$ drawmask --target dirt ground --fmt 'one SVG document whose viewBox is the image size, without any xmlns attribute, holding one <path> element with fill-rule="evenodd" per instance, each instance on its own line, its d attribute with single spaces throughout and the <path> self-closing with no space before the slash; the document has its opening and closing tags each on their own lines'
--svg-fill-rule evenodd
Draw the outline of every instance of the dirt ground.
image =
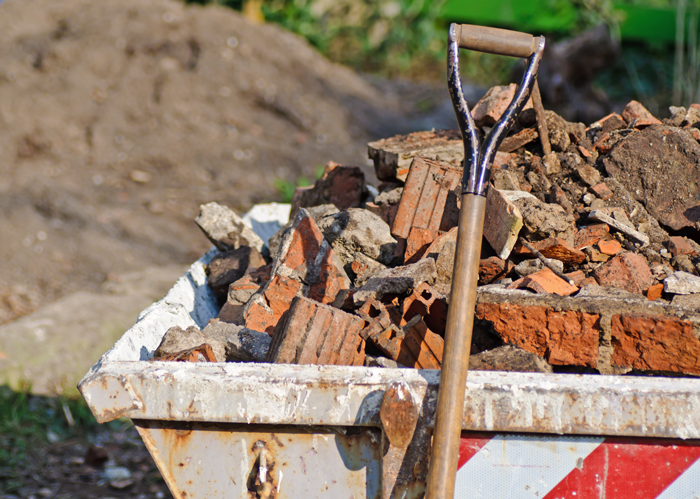
<svg viewBox="0 0 700 499">
<path fill-rule="evenodd" d="M 446 98 L 446 91 L 423 87 L 373 84 L 347 69 L 328 62 L 301 39 L 270 25 L 253 25 L 237 13 L 217 6 L 197 7 L 166 0 L 92 2 L 88 0 L 36 1 L 5 0 L 0 6 L 0 302 L 0 324 L 8 323 L 76 290 L 96 290 L 108 280 L 119 280 L 121 274 L 151 266 L 192 262 L 210 246 L 192 222 L 200 204 L 215 200 L 242 211 L 259 202 L 276 200 L 275 178 L 295 182 L 299 176 L 313 177 L 315 170 L 329 160 L 366 167 L 366 141 L 431 123 L 402 102 L 408 100 L 422 109 Z"/>
</svg>

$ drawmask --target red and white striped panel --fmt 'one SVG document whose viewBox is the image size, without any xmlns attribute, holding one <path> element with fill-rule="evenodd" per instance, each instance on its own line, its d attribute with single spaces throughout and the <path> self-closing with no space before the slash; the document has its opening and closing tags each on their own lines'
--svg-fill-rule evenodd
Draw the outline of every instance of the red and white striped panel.
<svg viewBox="0 0 700 499">
<path fill-rule="evenodd" d="M 688 441 L 672 440 L 502 434 L 463 433 L 460 445 L 460 460 L 456 480 L 455 499 L 569 499 L 700 499 L 700 441 Z"/>
</svg>

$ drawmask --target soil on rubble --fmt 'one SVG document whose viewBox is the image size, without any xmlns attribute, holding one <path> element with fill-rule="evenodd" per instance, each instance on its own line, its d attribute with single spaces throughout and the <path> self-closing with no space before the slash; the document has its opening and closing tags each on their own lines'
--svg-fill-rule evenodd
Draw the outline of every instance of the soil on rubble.
<svg viewBox="0 0 700 499">
<path fill-rule="evenodd" d="M 140 1 L 39 0 L 30 5 L 20 0 L 6 0 L 0 4 L 0 267 L 0 324 L 7 323 L 75 290 L 94 289 L 126 272 L 156 265 L 192 262 L 210 246 L 192 222 L 201 203 L 216 201 L 243 212 L 254 203 L 279 200 L 275 181 L 295 182 L 301 175 L 312 179 L 318 168 L 329 160 L 362 166 L 369 174 L 365 144 L 370 140 L 408 130 L 399 110 L 400 92 L 392 92 L 324 59 L 303 40 L 272 25 L 253 25 L 236 12 L 217 6 L 188 6 L 171 0 Z"/>
</svg>

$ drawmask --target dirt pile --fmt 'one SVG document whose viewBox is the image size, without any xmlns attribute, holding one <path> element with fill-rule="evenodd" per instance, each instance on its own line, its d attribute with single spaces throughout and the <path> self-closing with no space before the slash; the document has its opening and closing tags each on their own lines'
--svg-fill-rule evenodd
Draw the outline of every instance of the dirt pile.
<svg viewBox="0 0 700 499">
<path fill-rule="evenodd" d="M 207 242 L 198 237 L 192 220 L 202 202 L 220 201 L 240 209 L 277 196 L 272 179 L 294 179 L 301 174 L 311 177 L 329 155 L 344 163 L 365 164 L 362 151 L 369 132 L 394 116 L 379 92 L 350 71 L 326 61 L 302 40 L 271 25 L 252 25 L 232 10 L 211 6 L 204 8 L 163 0 L 153 2 L 72 0 L 34 3 L 6 0 L 0 6 L 0 239 L 0 325 L 73 291 L 98 288 L 106 280 L 118 280 L 122 273 L 149 266 L 188 262 L 207 249 Z"/>
<path fill-rule="evenodd" d="M 507 139 L 502 144 L 492 173 L 485 222 L 473 349 L 475 369 L 624 373 L 631 372 L 700 374 L 700 256 L 698 214 L 699 107 L 677 108 L 664 124 L 633 100 L 621 115 L 612 114 L 588 126 L 567 122 L 553 112 L 546 113 L 553 152 L 544 156 L 535 128 L 534 111 L 525 111 Z M 453 131 L 415 133 L 370 143 L 369 148 L 381 186 L 375 193 L 353 167 L 329 163 L 323 176 L 311 187 L 297 189 L 292 206 L 292 221 L 269 241 L 266 266 L 251 265 L 251 251 L 235 249 L 220 253 L 209 266 L 209 277 L 224 304 L 218 318 L 201 331 L 170 330 L 166 336 L 170 351 L 159 359 L 251 361 L 267 350 L 266 361 L 284 363 L 366 365 L 436 368 L 441 366 L 460 203 L 462 142 Z M 199 224 L 210 239 L 224 225 L 227 241 L 238 240 L 240 230 L 219 218 L 207 226 Z M 503 87 L 492 89 L 480 104 L 496 114 L 499 101 L 490 94 L 513 90 Z M 220 280 L 233 268 L 227 295 Z M 221 354 L 202 357 L 203 343 Z M 188 347 L 178 350 L 178 340 Z"/>
</svg>

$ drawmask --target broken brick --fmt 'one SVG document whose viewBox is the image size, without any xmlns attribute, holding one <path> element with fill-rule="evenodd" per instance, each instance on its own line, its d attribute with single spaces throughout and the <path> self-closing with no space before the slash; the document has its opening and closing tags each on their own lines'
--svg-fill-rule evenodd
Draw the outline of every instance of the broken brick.
<svg viewBox="0 0 700 499">
<path fill-rule="evenodd" d="M 576 172 L 581 180 L 589 187 L 595 185 L 599 184 L 601 180 L 601 176 L 599 171 L 595 167 L 585 164 L 576 168 Z"/>
<path fill-rule="evenodd" d="M 585 274 L 584 272 L 580 270 L 575 270 L 577 271 L 570 272 L 565 274 L 569 279 L 573 281 L 575 286 L 580 286 L 582 282 L 586 279 Z"/>
<path fill-rule="evenodd" d="M 361 206 L 365 190 L 365 177 L 360 167 L 354 166 L 344 166 L 331 161 L 326 165 L 322 175 L 312 187 L 298 188 L 294 193 L 290 215 L 293 219 L 300 208 L 330 204 L 334 205 L 340 210 Z"/>
<path fill-rule="evenodd" d="M 577 148 L 583 157 L 588 158 L 586 159 L 591 159 L 593 158 L 593 154 L 584 147 L 580 145 L 578 145 Z"/>
<path fill-rule="evenodd" d="M 437 275 L 435 261 L 431 258 L 424 258 L 413 264 L 392 268 L 388 268 L 377 273 L 368 279 L 364 285 L 357 290 L 353 296 L 353 300 L 357 306 L 361 306 L 364 302 L 372 298 L 381 300 L 390 297 L 395 297 L 404 295 L 416 288 L 422 283 L 426 282 L 431 285 L 435 280 Z"/>
<path fill-rule="evenodd" d="M 680 236 L 671 236 L 669 240 L 669 249 L 674 257 L 680 255 L 688 255 L 695 256 L 697 253 L 696 249 L 690 244 L 687 241 L 684 237 Z"/>
<path fill-rule="evenodd" d="M 273 334 L 275 327 L 282 316 L 289 308 L 292 300 L 300 292 L 302 285 L 298 281 L 278 275 L 276 275 L 266 285 L 264 291 L 260 294 L 253 296 L 246 305 L 243 312 L 243 324 L 248 328 L 257 331 L 266 332 L 271 335 Z"/>
<path fill-rule="evenodd" d="M 168 355 L 160 357 L 154 357 L 153 360 L 166 361 L 195 362 L 218 362 L 210 345 L 205 343 L 201 345 Z"/>
<path fill-rule="evenodd" d="M 538 293 L 550 293 L 557 294 L 561 296 L 568 296 L 578 291 L 577 287 L 571 285 L 556 275 L 553 271 L 548 268 L 543 269 L 516 281 L 509 285 L 507 289 L 530 289 Z"/>
<path fill-rule="evenodd" d="M 369 299 L 355 313 L 365 321 L 366 325 L 360 334 L 365 340 L 372 336 L 375 336 L 392 327 L 392 325 L 397 326 L 401 323 L 402 312 L 398 307 L 393 304 L 386 304 L 376 299 Z"/>
<path fill-rule="evenodd" d="M 661 121 L 656 118 L 640 103 L 638 101 L 632 100 L 626 106 L 622 113 L 622 117 L 628 125 L 631 125 L 634 120 L 637 120 L 637 126 L 644 124 L 661 124 Z"/>
<path fill-rule="evenodd" d="M 534 248 L 547 258 L 559 260 L 567 265 L 576 265 L 582 263 L 585 259 L 585 254 L 581 251 L 576 249 L 563 239 L 551 237 L 544 240 L 530 243 Z M 530 251 L 523 245 L 519 243 L 514 249 L 514 253 L 525 256 L 531 255 Z"/>
<path fill-rule="evenodd" d="M 293 301 L 286 317 L 277 327 L 267 356 L 268 362 L 281 363 L 327 365 L 364 365 L 364 341 L 360 335 L 364 322 L 361 318 L 334 308 L 303 297 L 296 297 Z"/>
<path fill-rule="evenodd" d="M 406 240 L 406 247 L 404 255 L 404 262 L 407 264 L 414 263 L 423 257 L 429 247 L 440 233 L 434 230 L 415 227 L 412 227 L 408 237 Z"/>
<path fill-rule="evenodd" d="M 377 179 L 387 181 L 406 180 L 411 163 L 416 155 L 435 160 L 440 159 L 453 163 L 454 167 L 458 169 L 464 156 L 464 148 L 460 132 L 456 130 L 438 130 L 417 132 L 402 136 L 398 136 L 369 143 L 368 148 L 369 158 L 373 160 Z"/>
<path fill-rule="evenodd" d="M 607 255 L 613 256 L 617 254 L 622 251 L 622 245 L 616 240 L 612 239 L 606 241 L 604 240 L 598 241 L 597 245 L 600 252 Z"/>
<path fill-rule="evenodd" d="M 652 275 L 645 259 L 640 255 L 630 252 L 625 251 L 618 254 L 607 262 L 593 271 L 593 275 L 597 281 L 602 286 L 609 286 L 623 289 L 632 293 L 643 294 L 652 285 L 653 281 Z"/>
<path fill-rule="evenodd" d="M 600 332 L 599 314 L 568 310 L 558 310 L 544 306 L 529 306 L 512 304 L 507 303 L 478 303 L 475 314 L 477 319 L 489 323 L 504 343 L 514 345 L 543 357 L 551 364 L 563 365 L 596 367 L 598 358 L 598 340 Z"/>
<path fill-rule="evenodd" d="M 222 299 L 226 297 L 230 284 L 238 280 L 247 272 L 252 269 L 255 269 L 266 264 L 259 251 L 248 246 L 242 246 L 235 250 L 215 255 L 210 262 L 206 269 L 208 277 L 208 284 L 218 299 Z"/>
<path fill-rule="evenodd" d="M 505 111 L 514 97 L 517 89 L 517 84 L 511 84 L 507 86 L 494 86 L 480 99 L 471 111 L 474 120 L 477 126 L 493 126 Z M 532 101 L 530 98 L 523 109 L 533 108 Z"/>
<path fill-rule="evenodd" d="M 570 201 L 562 189 L 557 185 L 553 183 L 549 196 L 549 202 L 554 203 L 560 205 L 564 209 L 567 214 L 573 214 L 574 212 L 573 206 L 572 206 Z"/>
<path fill-rule="evenodd" d="M 421 316 L 430 330 L 438 334 L 443 335 L 445 330 L 447 317 L 447 301 L 445 297 L 425 283 L 420 284 L 411 295 L 405 299 L 401 305 L 402 312 L 400 325 L 402 326 L 409 322 L 416 316 Z"/>
<path fill-rule="evenodd" d="M 458 224 L 458 199 L 460 192 L 462 172 L 450 164 L 443 161 L 436 161 L 421 157 L 415 157 L 412 163 L 391 232 L 395 237 L 408 238 L 413 227 L 433 230 L 447 231 Z"/>
<path fill-rule="evenodd" d="M 692 322 L 679 319 L 674 317 L 652 316 L 636 314 L 613 315 L 611 322 L 611 333 L 614 352 L 612 358 L 613 365 L 638 370 L 666 372 L 681 372 L 687 374 L 700 374 L 700 340 L 694 335 Z"/>
<path fill-rule="evenodd" d="M 607 186 L 604 182 L 591 186 L 590 189 L 596 196 L 605 201 L 609 200 L 613 197 L 613 193 Z"/>
<path fill-rule="evenodd" d="M 493 166 L 494 169 L 508 168 L 508 161 L 515 156 L 514 154 L 498 151 L 494 159 Z"/>
<path fill-rule="evenodd" d="M 430 330 L 420 316 L 416 316 L 402 328 L 393 326 L 367 339 L 391 359 L 404 366 L 422 369 L 440 369 L 444 350 L 444 339 Z"/>
<path fill-rule="evenodd" d="M 498 148 L 498 151 L 504 153 L 510 153 L 531 142 L 538 138 L 539 134 L 535 128 L 526 128 L 515 134 L 507 137 L 506 137 Z"/>
<path fill-rule="evenodd" d="M 646 293 L 647 300 L 653 301 L 658 299 L 662 297 L 664 286 L 662 283 L 660 283 L 650 286 Z"/>
<path fill-rule="evenodd" d="M 483 285 L 488 284 L 506 275 L 513 266 L 507 261 L 495 256 L 484 259 L 481 259 L 479 265 L 479 279 L 478 284 Z"/>
<path fill-rule="evenodd" d="M 228 290 L 227 299 L 220 311 L 218 317 L 221 321 L 238 324 L 242 321 L 243 308 L 253 295 L 260 290 L 262 286 L 270 280 L 271 275 L 272 265 L 267 265 L 258 268 L 245 275 L 230 285 Z"/>
<path fill-rule="evenodd" d="M 574 247 L 578 250 L 591 246 L 595 244 L 602 239 L 610 239 L 609 226 L 606 224 L 593 224 L 581 228 L 574 236 Z"/>
</svg>

